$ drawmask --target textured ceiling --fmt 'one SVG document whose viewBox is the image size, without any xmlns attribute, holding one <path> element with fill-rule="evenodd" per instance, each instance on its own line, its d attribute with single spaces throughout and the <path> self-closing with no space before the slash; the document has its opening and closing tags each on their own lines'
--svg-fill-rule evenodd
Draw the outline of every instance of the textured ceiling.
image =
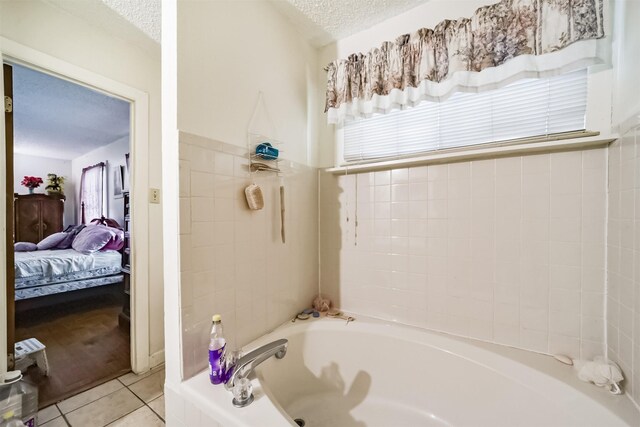
<svg viewBox="0 0 640 427">
<path fill-rule="evenodd" d="M 321 46 L 359 32 L 428 1 L 429 0 L 270 0 L 273 5 L 287 16 L 315 46 Z M 96 3 L 101 2 L 156 42 L 160 44 L 161 36 L 161 0 L 100 0 Z M 81 13 L 90 9 L 93 15 L 96 11 L 95 0 L 46 0 L 68 10 L 72 9 Z"/>
<path fill-rule="evenodd" d="M 310 21 L 329 35 L 331 39 L 338 40 L 366 29 L 424 3 L 429 0 L 286 0 Z M 320 43 L 325 45 L 328 41 Z"/>
<path fill-rule="evenodd" d="M 160 0 L 58 0 L 41 0 L 87 22 L 92 26 L 105 31 L 114 36 L 133 44 L 154 55 L 160 55 L 160 29 L 161 23 Z"/>
<path fill-rule="evenodd" d="M 359 32 L 428 1 L 429 0 L 269 0 L 272 4 L 289 18 L 299 29 L 304 36 L 315 46 L 321 46 Z M 153 41 L 158 45 L 161 40 L 161 0 L 44 0 L 73 14 L 82 17 L 124 37 L 133 40 L 139 44 L 144 44 L 144 40 L 138 40 L 132 29 L 143 33 L 149 42 Z M 226 0 L 230 1 L 260 1 L 258 0 Z M 204 1 L 202 0 L 184 0 L 188 1 Z"/>
<path fill-rule="evenodd" d="M 119 14 L 138 28 L 157 43 L 161 43 L 161 0 L 102 0 L 106 5 Z"/>
<path fill-rule="evenodd" d="M 112 142 L 129 134 L 129 103 L 100 93 L 68 81 L 24 67 L 14 65 L 13 78 L 14 102 L 14 147 L 16 153 L 63 159 L 72 159 Z"/>
</svg>

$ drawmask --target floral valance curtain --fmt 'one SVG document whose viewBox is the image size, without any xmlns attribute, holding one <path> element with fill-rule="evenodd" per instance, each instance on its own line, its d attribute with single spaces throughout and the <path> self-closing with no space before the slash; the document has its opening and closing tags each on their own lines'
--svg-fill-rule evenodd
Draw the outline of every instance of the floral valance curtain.
<svg viewBox="0 0 640 427">
<path fill-rule="evenodd" d="M 395 42 L 387 42 L 365 54 L 352 54 L 346 59 L 334 61 L 327 66 L 326 112 L 330 123 L 339 123 L 348 117 L 363 117 L 417 104 L 423 100 L 442 100 L 455 91 L 477 91 L 494 89 L 523 77 L 544 77 L 588 66 L 599 62 L 595 39 L 603 38 L 603 0 L 503 0 L 498 3 L 480 8 L 469 18 L 442 21 L 433 29 L 423 28 L 416 32 L 398 37 Z"/>
</svg>

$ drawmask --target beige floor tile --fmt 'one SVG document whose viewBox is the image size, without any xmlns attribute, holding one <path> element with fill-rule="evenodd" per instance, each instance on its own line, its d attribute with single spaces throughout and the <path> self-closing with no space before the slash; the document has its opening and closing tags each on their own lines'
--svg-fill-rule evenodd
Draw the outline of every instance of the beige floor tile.
<svg viewBox="0 0 640 427">
<path fill-rule="evenodd" d="M 37 417 L 37 421 L 38 425 L 43 424 L 60 416 L 62 414 L 59 410 L 56 405 L 52 405 L 39 411 L 38 412 Z"/>
<path fill-rule="evenodd" d="M 62 416 L 53 419 L 43 424 L 37 423 L 41 427 L 68 427 L 67 423 Z"/>
<path fill-rule="evenodd" d="M 98 427 L 102 427 L 126 415 L 143 406 L 143 403 L 128 389 L 122 388 L 110 394 L 65 415 L 69 423 L 73 427 L 83 427 L 87 426 Z"/>
<path fill-rule="evenodd" d="M 116 427 L 160 427 L 166 425 L 148 406 L 143 406 L 130 414 L 108 425 L 111 426 Z"/>
<path fill-rule="evenodd" d="M 118 380 L 112 380 L 108 382 L 67 399 L 57 404 L 58 407 L 63 414 L 66 414 L 85 405 L 95 401 L 124 387 Z"/>
<path fill-rule="evenodd" d="M 134 392 L 137 396 L 145 402 L 149 402 L 161 396 L 163 393 L 165 375 L 164 370 L 160 372 L 157 372 L 129 386 L 129 389 Z"/>
<path fill-rule="evenodd" d="M 139 375 L 132 372 L 130 372 L 118 378 L 125 386 L 129 386 L 151 375 L 164 370 L 164 364 L 162 364 L 144 373 Z"/>
<path fill-rule="evenodd" d="M 164 395 L 163 395 L 158 398 L 157 398 L 150 402 L 148 402 L 148 406 L 157 414 L 164 420 L 165 418 L 165 400 Z"/>
</svg>

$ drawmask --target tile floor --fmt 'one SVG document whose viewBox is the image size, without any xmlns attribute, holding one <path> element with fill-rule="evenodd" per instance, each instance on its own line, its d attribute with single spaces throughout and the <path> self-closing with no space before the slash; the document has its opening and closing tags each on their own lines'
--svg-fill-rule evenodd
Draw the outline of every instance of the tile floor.
<svg viewBox="0 0 640 427">
<path fill-rule="evenodd" d="M 129 373 L 43 409 L 38 412 L 38 426 L 45 427 L 89 426 L 94 427 L 115 426 L 126 427 L 130 426 L 143 427 L 164 426 L 165 410 L 163 387 L 165 377 L 164 366 L 160 366 L 144 374 L 140 375 Z"/>
</svg>

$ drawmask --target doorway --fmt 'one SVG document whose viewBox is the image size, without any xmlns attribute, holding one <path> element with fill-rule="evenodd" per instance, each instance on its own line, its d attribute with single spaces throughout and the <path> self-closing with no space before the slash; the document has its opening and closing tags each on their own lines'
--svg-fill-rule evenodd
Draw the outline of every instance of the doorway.
<svg viewBox="0 0 640 427">
<path fill-rule="evenodd" d="M 149 146 L 150 142 L 149 125 L 150 113 L 149 94 L 136 88 L 111 79 L 95 71 L 91 71 L 3 37 L 0 37 L 0 60 L 33 68 L 82 85 L 103 93 L 123 99 L 131 103 L 131 151 L 129 159 L 130 164 L 131 198 L 130 204 L 131 214 L 131 264 L 133 268 L 130 275 L 131 285 L 130 303 L 131 307 L 131 338 L 130 342 L 132 371 L 139 374 L 145 372 L 163 360 L 163 352 L 150 353 L 149 260 L 149 198 Z M 5 309 L 4 317 L 9 308 L 6 300 L 2 302 L 12 288 L 7 286 L 7 278 L 5 274 L 0 274 L 0 312 Z M 7 341 L 8 330 L 0 327 L 0 352 L 9 355 L 13 354 Z M 7 250 L 8 245 L 3 243 L 0 248 L 0 261 L 4 264 L 13 252 Z M 7 194 L 9 199 L 2 199 L 2 212 L 6 214 L 6 210 L 13 198 L 12 190 Z M 0 174 L 0 187 L 7 188 L 11 181 L 6 181 L 6 174 Z M 0 357 L 0 367 L 5 371 L 9 357 Z M 0 148 L 0 153 L 5 154 L 6 145 Z M 3 119 L 0 128 L 5 127 Z M 5 241 L 12 244 L 11 238 Z M 2 138 L 0 144 L 6 144 Z"/>
<path fill-rule="evenodd" d="M 13 107 L 8 125 L 13 124 L 12 132 L 7 133 L 7 171 L 13 171 L 13 176 L 7 178 L 7 214 L 7 229 L 12 231 L 6 240 L 13 245 L 6 250 L 15 259 L 7 264 L 8 345 L 10 349 L 12 338 L 17 342 L 15 365 L 40 387 L 40 404 L 45 406 L 130 371 L 129 305 L 131 264 L 130 233 L 129 143 L 131 131 L 129 102 L 19 64 L 5 64 L 5 93 L 11 93 Z M 94 241 L 98 234 L 104 234 L 99 248 Z M 89 238 L 91 247 L 81 246 Z"/>
</svg>

